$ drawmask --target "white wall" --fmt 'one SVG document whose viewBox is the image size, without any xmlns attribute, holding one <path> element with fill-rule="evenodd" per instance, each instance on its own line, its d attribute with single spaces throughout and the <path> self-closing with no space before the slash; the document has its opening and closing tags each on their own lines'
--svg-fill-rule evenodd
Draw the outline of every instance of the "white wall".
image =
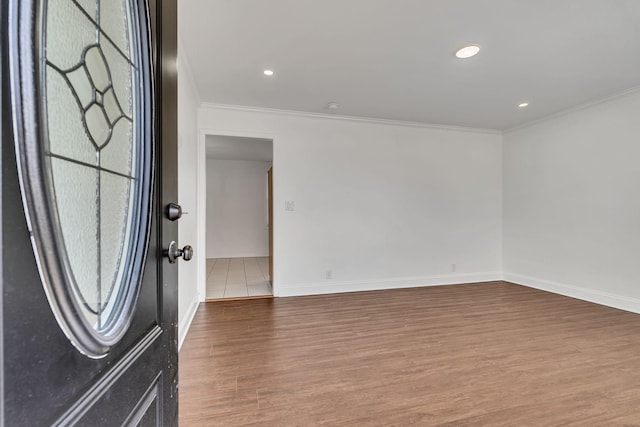
<svg viewBox="0 0 640 427">
<path fill-rule="evenodd" d="M 178 191 L 178 202 L 187 213 L 178 221 L 179 233 L 179 239 L 178 243 L 182 246 L 188 244 L 193 245 L 196 255 L 190 262 L 179 261 L 178 265 L 179 277 L 179 343 L 181 346 L 200 298 L 198 294 L 198 259 L 197 254 L 204 251 L 203 247 L 198 247 L 197 230 L 197 172 L 195 166 L 198 158 L 197 113 L 200 102 L 198 98 L 196 87 L 191 76 L 188 64 L 183 56 L 180 43 L 178 58 Z"/>
<path fill-rule="evenodd" d="M 506 280 L 633 311 L 640 310 L 640 91 L 582 109 L 536 124 L 506 133 L 504 139 L 504 267 Z"/>
<path fill-rule="evenodd" d="M 206 246 L 207 258 L 227 258 L 268 256 L 268 207 L 267 172 L 272 162 L 253 161 L 219 160 L 207 158 L 207 207 Z"/>
<path fill-rule="evenodd" d="M 274 214 L 275 294 L 281 296 L 494 280 L 501 278 L 502 139 L 500 133 L 398 125 L 211 106 L 199 109 L 200 151 L 203 155 L 205 134 L 212 134 L 269 138 L 274 140 Z M 295 201 L 295 211 L 284 211 L 285 201 Z M 326 270 L 332 270 L 332 279 L 326 279 Z"/>
</svg>

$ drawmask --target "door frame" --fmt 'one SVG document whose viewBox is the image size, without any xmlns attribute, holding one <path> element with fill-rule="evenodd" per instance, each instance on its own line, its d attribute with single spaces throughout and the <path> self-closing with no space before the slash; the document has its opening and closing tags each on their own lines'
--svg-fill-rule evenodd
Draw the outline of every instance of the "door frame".
<svg viewBox="0 0 640 427">
<path fill-rule="evenodd" d="M 268 262 L 269 274 L 269 279 L 270 283 L 273 283 L 274 276 L 273 271 L 274 256 L 273 253 L 273 237 L 274 233 L 273 208 L 273 166 L 271 166 L 267 172 L 268 176 L 268 198 L 267 202 L 268 206 L 268 236 L 269 252 L 268 254 L 269 258 Z"/>
<path fill-rule="evenodd" d="M 271 140 L 273 153 L 272 168 L 277 171 L 277 136 L 271 133 L 250 131 L 233 131 L 221 129 L 199 127 L 198 130 L 196 180 L 197 192 L 196 214 L 197 246 L 200 250 L 196 251 L 197 273 L 197 289 L 201 302 L 205 302 L 206 298 L 206 211 L 207 201 L 206 152 L 206 135 L 267 139 Z M 273 271 L 274 279 L 272 285 L 274 298 L 279 296 L 279 268 L 280 252 L 278 244 L 277 229 L 274 229 L 273 238 L 273 252 L 274 262 Z M 278 181 L 276 176 L 273 176 L 273 192 L 274 206 L 277 206 L 278 194 Z M 277 209 L 273 211 L 273 222 L 277 224 L 278 218 Z M 184 172 L 178 171 L 179 176 L 184 177 Z"/>
</svg>

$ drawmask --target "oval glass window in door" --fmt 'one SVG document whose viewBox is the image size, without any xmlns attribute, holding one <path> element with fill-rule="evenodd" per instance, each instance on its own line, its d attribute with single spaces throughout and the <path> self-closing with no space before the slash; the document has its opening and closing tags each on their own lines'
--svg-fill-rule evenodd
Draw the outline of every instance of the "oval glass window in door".
<svg viewBox="0 0 640 427">
<path fill-rule="evenodd" d="M 48 0 L 36 5 L 37 23 L 34 29 L 32 49 L 25 49 L 24 43 L 13 53 L 14 60 L 33 61 L 35 76 L 19 75 L 21 86 L 15 95 L 16 124 L 23 129 L 16 140 L 23 198 L 32 235 L 32 241 L 46 293 L 58 323 L 75 346 L 89 357 L 103 357 L 122 337 L 130 324 L 138 294 L 150 233 L 153 178 L 152 98 L 147 9 L 144 2 L 129 0 Z M 36 129 L 30 129 L 29 123 L 36 123 Z"/>
</svg>

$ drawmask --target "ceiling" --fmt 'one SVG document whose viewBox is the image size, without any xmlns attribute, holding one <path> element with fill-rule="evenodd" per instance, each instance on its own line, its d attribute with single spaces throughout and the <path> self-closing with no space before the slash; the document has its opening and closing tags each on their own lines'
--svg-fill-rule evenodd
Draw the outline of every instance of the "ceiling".
<svg viewBox="0 0 640 427">
<path fill-rule="evenodd" d="M 271 140 L 264 139 L 226 136 L 206 135 L 206 154 L 208 158 L 219 160 L 234 160 L 271 162 L 273 158 L 273 145 Z"/>
<path fill-rule="evenodd" d="M 331 101 L 341 105 L 333 114 L 496 129 L 509 128 L 559 111 L 640 85 L 640 0 L 241 0 L 181 0 L 179 14 L 179 29 L 182 45 L 194 76 L 202 101 L 216 103 L 323 113 L 331 113 L 325 107 Z M 478 56 L 463 61 L 454 57 L 455 49 L 471 43 L 481 45 Z M 276 73 L 271 77 L 263 76 L 263 69 L 271 69 Z M 518 104 L 526 100 L 531 104 L 520 110 Z"/>
</svg>

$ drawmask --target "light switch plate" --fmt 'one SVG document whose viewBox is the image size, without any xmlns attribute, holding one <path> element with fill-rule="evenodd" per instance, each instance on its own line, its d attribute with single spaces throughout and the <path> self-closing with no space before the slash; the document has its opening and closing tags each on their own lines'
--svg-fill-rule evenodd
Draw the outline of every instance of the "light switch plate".
<svg viewBox="0 0 640 427">
<path fill-rule="evenodd" d="M 295 202 L 293 201 L 285 201 L 285 210 L 288 211 L 295 211 Z"/>
</svg>

